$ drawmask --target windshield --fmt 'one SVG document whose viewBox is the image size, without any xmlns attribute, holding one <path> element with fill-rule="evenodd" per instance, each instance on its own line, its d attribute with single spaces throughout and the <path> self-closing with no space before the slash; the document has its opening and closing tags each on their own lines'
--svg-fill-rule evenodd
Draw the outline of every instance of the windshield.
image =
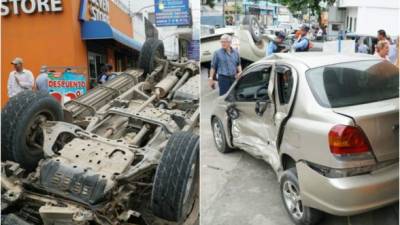
<svg viewBox="0 0 400 225">
<path fill-rule="evenodd" d="M 348 106 L 373 102 L 398 97 L 399 95 L 399 69 L 388 61 L 372 60 L 370 61 L 363 61 L 337 64 L 311 69 L 306 72 L 306 78 L 314 96 L 320 105 L 331 108 Z"/>
</svg>

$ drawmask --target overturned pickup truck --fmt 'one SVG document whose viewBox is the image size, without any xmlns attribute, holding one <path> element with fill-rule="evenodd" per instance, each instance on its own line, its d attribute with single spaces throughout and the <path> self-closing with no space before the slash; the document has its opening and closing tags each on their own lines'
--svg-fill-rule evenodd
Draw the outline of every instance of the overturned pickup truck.
<svg viewBox="0 0 400 225">
<path fill-rule="evenodd" d="M 164 56 L 164 47 L 160 40 L 150 39 L 144 43 L 140 57 L 140 69 L 131 70 L 121 73 L 117 77 L 103 85 L 97 87 L 77 99 L 67 102 L 63 107 L 52 97 L 46 93 L 26 91 L 10 99 L 2 111 L 2 140 L 1 145 L 2 159 L 1 170 L 2 224 L 34 225 L 39 224 L 87 225 L 91 224 L 112 225 L 157 224 L 193 224 L 198 223 L 198 215 L 199 138 L 198 134 L 199 108 L 199 98 L 198 87 L 199 67 L 196 62 L 184 60 L 178 62 L 166 60 Z"/>
</svg>

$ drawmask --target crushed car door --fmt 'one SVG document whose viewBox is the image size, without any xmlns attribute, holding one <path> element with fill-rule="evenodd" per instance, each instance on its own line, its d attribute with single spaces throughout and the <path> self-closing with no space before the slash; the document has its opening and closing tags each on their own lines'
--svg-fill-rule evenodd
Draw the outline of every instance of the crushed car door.
<svg viewBox="0 0 400 225">
<path fill-rule="evenodd" d="M 275 68 L 274 79 L 275 88 L 274 95 L 276 110 L 275 114 L 273 116 L 273 122 L 275 131 L 273 135 L 269 136 L 273 139 L 269 140 L 277 148 L 279 148 L 282 138 L 286 122 L 289 119 L 294 102 L 297 85 L 298 76 L 296 70 L 292 67 L 288 65 L 278 63 Z"/>
<path fill-rule="evenodd" d="M 231 120 L 232 122 L 231 130 L 232 134 L 232 140 L 234 145 L 248 152 L 256 157 L 268 160 L 269 156 L 268 145 L 268 135 L 273 129 L 272 120 L 275 109 L 270 97 L 268 94 L 269 90 L 270 79 L 273 69 L 272 63 L 268 64 L 262 63 L 264 64 L 255 65 L 244 72 L 242 77 L 236 84 L 231 91 L 230 95 L 233 100 L 232 108 L 236 109 L 238 114 L 237 118 Z M 264 108 L 264 113 L 259 114 L 260 108 Z"/>
</svg>

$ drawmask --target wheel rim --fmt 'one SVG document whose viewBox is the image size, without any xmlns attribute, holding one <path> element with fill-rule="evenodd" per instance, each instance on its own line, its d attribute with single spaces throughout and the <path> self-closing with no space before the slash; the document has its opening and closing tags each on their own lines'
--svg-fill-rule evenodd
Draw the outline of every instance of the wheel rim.
<svg viewBox="0 0 400 225">
<path fill-rule="evenodd" d="M 188 181 L 186 185 L 185 194 L 183 200 L 183 207 L 182 214 L 183 218 L 186 218 L 190 213 L 191 212 L 194 205 L 196 192 L 195 191 L 197 184 L 196 186 L 198 179 L 198 171 L 197 160 L 195 160 L 191 166 L 191 169 L 189 175 Z"/>
<path fill-rule="evenodd" d="M 219 150 L 222 146 L 223 142 L 222 135 L 222 131 L 220 126 L 218 122 L 214 122 L 213 128 L 214 130 L 214 137 L 216 145 Z"/>
<path fill-rule="evenodd" d="M 43 112 L 43 111 L 36 114 L 29 123 L 26 130 L 25 137 L 26 145 L 27 145 L 30 152 L 34 154 L 37 154 L 41 152 L 43 147 L 44 139 L 43 131 L 41 127 L 41 124 L 45 123 L 45 122 L 50 120 L 54 120 L 55 118 L 53 114 L 49 112 Z"/>
<path fill-rule="evenodd" d="M 294 183 L 290 181 L 285 181 L 283 185 L 283 195 L 285 204 L 289 212 L 294 218 L 298 220 L 302 218 L 304 213 L 301 199 L 300 198 L 300 193 L 298 189 Z"/>
<path fill-rule="evenodd" d="M 253 31 L 256 36 L 259 36 L 260 32 L 260 29 L 258 24 L 256 20 L 252 20 L 252 27 Z"/>
</svg>

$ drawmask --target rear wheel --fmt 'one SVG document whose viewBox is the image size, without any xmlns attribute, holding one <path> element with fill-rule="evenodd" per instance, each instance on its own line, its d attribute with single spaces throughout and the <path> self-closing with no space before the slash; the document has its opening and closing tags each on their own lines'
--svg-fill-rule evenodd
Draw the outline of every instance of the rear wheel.
<svg viewBox="0 0 400 225">
<path fill-rule="evenodd" d="M 139 62 L 140 68 L 142 68 L 143 69 L 145 74 L 151 73 L 157 66 L 157 63 L 156 58 L 160 58 L 160 59 L 164 58 L 164 46 L 162 41 L 160 40 L 151 38 L 151 39 L 146 40 L 142 47 L 139 58 Z"/>
<path fill-rule="evenodd" d="M 211 124 L 212 126 L 214 140 L 217 150 L 222 153 L 228 153 L 233 151 L 233 149 L 228 146 L 224 129 L 222 122 L 216 117 L 214 117 Z"/>
<path fill-rule="evenodd" d="M 322 213 L 319 211 L 312 208 L 307 207 L 303 205 L 300 195 L 300 190 L 298 182 L 297 173 L 295 168 L 290 168 L 283 173 L 280 186 L 281 196 L 286 209 L 289 215 L 296 225 L 312 225 L 318 223 L 322 217 Z"/>
<path fill-rule="evenodd" d="M 35 169 L 39 160 L 43 158 L 43 133 L 41 125 L 47 121 L 55 121 L 63 119 L 63 112 L 61 106 L 53 97 L 46 93 L 42 92 L 25 91 L 9 99 L 7 104 L 2 111 L 1 119 L 2 123 L 1 129 L 2 131 L 2 153 L 3 159 L 14 161 L 18 163 L 24 168 L 30 171 Z"/>
<path fill-rule="evenodd" d="M 189 132 L 179 132 L 172 135 L 168 141 L 167 145 L 164 150 L 154 178 L 154 184 L 152 192 L 152 211 L 157 216 L 170 221 L 174 221 L 183 222 L 196 209 L 195 204 L 198 204 L 196 200 L 198 196 L 199 168 L 199 137 Z"/>
</svg>

